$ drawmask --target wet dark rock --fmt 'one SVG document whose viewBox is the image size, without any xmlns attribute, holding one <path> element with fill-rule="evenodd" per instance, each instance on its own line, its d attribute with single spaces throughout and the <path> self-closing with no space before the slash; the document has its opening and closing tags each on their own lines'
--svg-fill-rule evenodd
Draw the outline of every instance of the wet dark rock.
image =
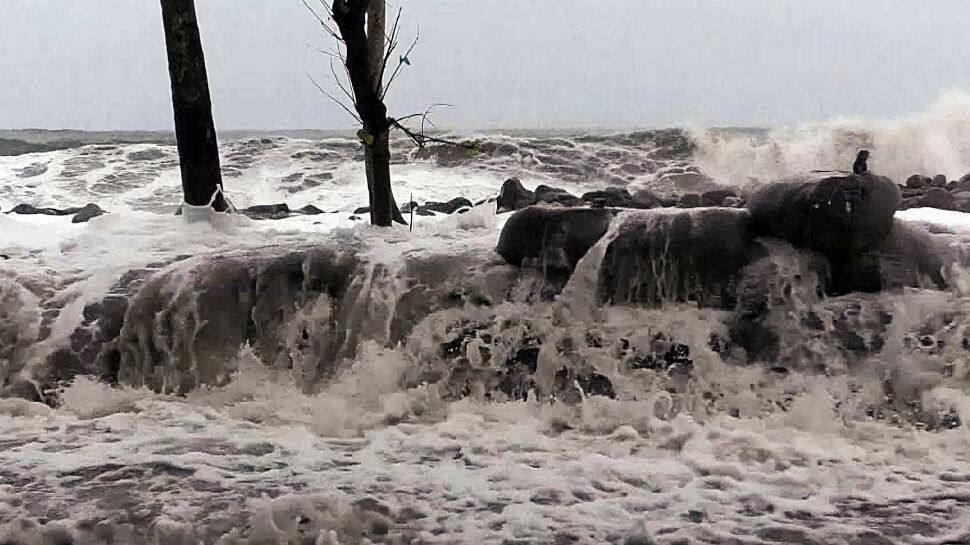
<svg viewBox="0 0 970 545">
<path fill-rule="evenodd" d="M 347 218 L 351 221 L 358 221 L 362 219 L 361 217 L 354 215 L 352 215 Z"/>
<path fill-rule="evenodd" d="M 357 264 L 353 256 L 325 249 L 263 255 L 210 256 L 203 262 L 190 262 L 158 273 L 147 280 L 130 299 L 118 335 L 110 344 L 117 357 L 117 380 L 125 384 L 144 385 L 159 391 L 186 392 L 201 384 L 221 384 L 228 380 L 231 368 L 227 365 L 247 342 L 267 365 L 285 367 L 292 365 L 291 357 L 309 349 L 323 361 L 334 362 L 340 342 L 332 341 L 341 335 L 323 323 L 305 347 L 294 340 L 287 342 L 297 310 L 323 293 L 338 302 L 346 292 Z M 170 287 L 186 270 L 204 266 L 205 274 L 192 275 L 193 281 L 175 293 Z M 349 316 L 335 316 L 335 322 L 351 320 Z M 190 368 L 178 362 L 193 362 Z M 99 368 L 108 366 L 102 359 Z M 315 369 L 303 371 L 315 375 Z"/>
<path fill-rule="evenodd" d="M 888 236 L 875 247 L 850 260 L 833 260 L 825 289 L 828 295 L 839 295 L 852 292 L 875 292 L 900 289 L 906 287 L 917 287 L 933 289 L 944 289 L 947 284 L 942 271 L 953 260 L 948 257 L 944 242 L 939 240 L 920 226 L 894 219 L 892 228 Z"/>
<path fill-rule="evenodd" d="M 702 201 L 701 196 L 695 193 L 689 193 L 681 196 L 678 201 L 677 207 L 682 208 L 696 208 L 702 206 Z"/>
<path fill-rule="evenodd" d="M 663 200 L 651 191 L 646 189 L 639 189 L 632 194 L 636 202 L 644 204 L 640 208 L 653 208 L 666 205 Z"/>
<path fill-rule="evenodd" d="M 105 211 L 100 208 L 97 204 L 89 203 L 74 215 L 72 219 L 72 223 L 85 223 L 94 218 L 105 214 Z"/>
<path fill-rule="evenodd" d="M 28 204 L 19 204 L 6 213 L 12 213 L 26 215 L 44 215 L 63 216 L 74 215 L 81 211 L 81 208 L 76 207 L 61 209 L 50 207 L 38 207 Z"/>
<path fill-rule="evenodd" d="M 709 207 L 714 206 L 726 206 L 725 201 L 730 198 L 738 198 L 739 196 L 734 190 L 728 189 L 718 189 L 705 192 L 701 195 L 701 206 Z"/>
<path fill-rule="evenodd" d="M 416 210 L 420 205 L 417 201 L 411 201 L 400 206 L 400 211 L 403 213 L 410 213 L 412 210 Z"/>
<path fill-rule="evenodd" d="M 317 215 L 322 214 L 325 212 L 312 204 L 309 204 L 297 210 L 297 212 L 307 215 Z"/>
<path fill-rule="evenodd" d="M 534 192 L 527 190 L 517 178 L 509 178 L 503 184 L 496 202 L 497 204 L 497 213 L 512 211 L 527 207 L 534 203 L 535 197 Z"/>
<path fill-rule="evenodd" d="M 768 185 L 752 194 L 747 206 L 751 213 L 751 227 L 755 235 L 779 238 L 800 247 L 816 250 L 835 260 L 849 260 L 878 245 L 889 233 L 893 224 L 893 217 L 901 202 L 901 191 L 889 178 L 868 174 L 856 176 L 836 176 L 815 180 L 782 182 Z"/>
<path fill-rule="evenodd" d="M 734 307 L 734 287 L 741 270 L 748 261 L 751 248 L 751 236 L 749 231 L 750 213 L 745 210 L 722 208 L 701 208 L 692 210 L 664 209 L 637 212 L 627 216 L 616 237 L 607 247 L 600 274 L 599 285 L 601 299 L 614 304 L 634 302 L 650 306 L 658 306 L 667 302 L 696 302 L 703 306 L 730 308 Z"/>
<path fill-rule="evenodd" d="M 443 203 L 432 201 L 426 203 L 423 207 L 427 210 L 434 212 L 448 214 L 452 214 L 462 208 L 469 208 L 472 206 L 472 202 L 466 198 L 462 197 L 458 197 Z"/>
<path fill-rule="evenodd" d="M 547 206 L 532 206 L 517 212 L 509 219 L 502 231 L 496 250 L 508 263 L 518 266 L 534 267 L 543 272 L 544 277 L 560 290 L 568 279 L 578 262 L 596 242 L 606 233 L 613 215 L 607 208 L 562 208 Z"/>
<path fill-rule="evenodd" d="M 947 179 L 945 175 L 942 174 L 938 174 L 932 178 L 930 185 L 934 187 L 945 187 L 947 184 Z"/>
<path fill-rule="evenodd" d="M 915 207 L 922 207 L 935 208 L 945 210 L 957 210 L 957 201 L 952 194 L 944 189 L 936 187 L 930 187 L 915 203 Z"/>
<path fill-rule="evenodd" d="M 419 216 L 433 216 L 436 214 L 430 210 L 423 206 L 419 206 L 415 209 L 414 213 Z"/>
<path fill-rule="evenodd" d="M 256 205 L 238 211 L 242 214 L 254 220 L 269 220 L 282 219 L 290 216 L 291 212 L 288 206 L 284 203 L 278 203 L 280 204 Z"/>
<path fill-rule="evenodd" d="M 543 185 L 539 185 L 535 191 L 535 203 L 554 203 L 569 207 L 583 206 L 585 203 L 578 197 L 569 193 L 564 189 Z"/>
<path fill-rule="evenodd" d="M 371 209 L 369 206 L 362 206 L 364 207 L 359 207 L 354 210 L 352 214 L 357 215 L 369 214 Z"/>
<path fill-rule="evenodd" d="M 581 197 L 581 199 L 591 204 L 598 206 L 621 208 L 646 209 L 655 207 L 659 205 L 659 200 L 648 192 L 639 193 L 633 196 L 627 189 L 619 187 L 608 187 L 604 189 L 585 193 Z"/>
<path fill-rule="evenodd" d="M 922 175 L 913 175 L 908 178 L 905 183 L 905 187 L 911 189 L 918 189 L 926 187 L 933 185 L 933 181 L 930 177 Z"/>
<path fill-rule="evenodd" d="M 970 189 L 970 173 L 963 175 L 960 179 L 956 181 L 955 188 L 964 189 L 962 188 Z"/>
<path fill-rule="evenodd" d="M 744 206 L 744 201 L 739 197 L 732 197 L 730 196 L 725 198 L 721 205 L 725 207 L 736 208 Z"/>
</svg>

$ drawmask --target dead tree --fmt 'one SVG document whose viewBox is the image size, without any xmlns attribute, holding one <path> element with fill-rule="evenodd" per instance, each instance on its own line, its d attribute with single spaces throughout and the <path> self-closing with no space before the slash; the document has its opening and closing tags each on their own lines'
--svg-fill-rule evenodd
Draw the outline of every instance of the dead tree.
<svg viewBox="0 0 970 545">
<path fill-rule="evenodd" d="M 185 203 L 196 206 L 212 205 L 218 211 L 228 210 L 228 204 L 222 192 L 222 183 L 217 141 L 211 110 L 211 102 L 204 57 L 197 20 L 194 0 L 161 0 L 164 27 L 171 84 L 175 126 L 184 198 Z"/>
<path fill-rule="evenodd" d="M 430 108 L 423 114 L 413 114 L 396 119 L 389 116 L 384 100 L 390 87 L 405 66 L 411 64 L 408 58 L 418 41 L 418 36 L 413 40 L 409 48 L 393 60 L 399 46 L 401 9 L 399 9 L 388 33 L 384 0 L 320 0 L 325 15 L 317 12 L 304 0 L 307 7 L 317 18 L 322 26 L 338 43 L 337 51 L 322 51 L 340 62 L 350 86 L 343 85 L 331 60 L 331 72 L 343 96 L 349 103 L 328 93 L 314 82 L 318 89 L 338 104 L 362 126 L 358 134 L 364 148 L 365 164 L 372 224 L 389 227 L 393 222 L 406 223 L 396 205 L 391 186 L 390 173 L 390 130 L 398 127 L 419 146 L 423 147 L 427 141 L 458 145 L 472 150 L 473 146 L 430 137 L 423 132 Z M 408 129 L 401 122 L 421 116 L 421 131 Z"/>
</svg>

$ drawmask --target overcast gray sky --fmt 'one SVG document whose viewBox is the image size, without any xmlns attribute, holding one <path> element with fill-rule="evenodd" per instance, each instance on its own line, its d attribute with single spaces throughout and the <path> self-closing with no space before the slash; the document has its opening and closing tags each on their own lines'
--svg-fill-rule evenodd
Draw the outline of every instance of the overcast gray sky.
<svg viewBox="0 0 970 545">
<path fill-rule="evenodd" d="M 924 109 L 944 90 L 970 88 L 970 4 L 962 0 L 391 0 L 392 7 L 403 6 L 406 36 L 420 24 L 422 40 L 389 99 L 391 114 L 411 113 L 432 102 L 450 102 L 454 108 L 437 116 L 443 124 L 457 128 L 650 127 L 681 125 L 763 125 L 800 122 L 844 114 L 888 116 Z M 169 129 L 172 125 L 160 9 L 157 0 L 0 0 L 0 128 Z M 332 45 L 299 0 L 196 0 L 207 61 L 217 127 L 225 129 L 350 128 L 349 117 L 315 91 L 305 76 L 309 72 L 329 86 L 328 60 L 308 47 Z"/>
</svg>

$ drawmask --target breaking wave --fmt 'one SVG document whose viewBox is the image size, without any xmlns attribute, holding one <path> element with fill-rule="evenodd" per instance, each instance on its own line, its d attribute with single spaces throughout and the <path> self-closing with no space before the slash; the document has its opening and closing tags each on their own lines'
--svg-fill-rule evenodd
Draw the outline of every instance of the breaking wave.
<svg viewBox="0 0 970 545">
<path fill-rule="evenodd" d="M 927 110 L 906 117 L 889 119 L 875 119 L 844 117 L 807 125 L 759 130 L 695 130 L 690 133 L 697 146 L 695 157 L 698 168 L 712 178 L 737 185 L 774 180 L 817 169 L 849 170 L 858 149 L 871 149 L 870 169 L 901 182 L 914 173 L 931 176 L 942 173 L 952 180 L 970 173 L 970 97 L 966 92 L 954 91 L 940 96 Z"/>
</svg>

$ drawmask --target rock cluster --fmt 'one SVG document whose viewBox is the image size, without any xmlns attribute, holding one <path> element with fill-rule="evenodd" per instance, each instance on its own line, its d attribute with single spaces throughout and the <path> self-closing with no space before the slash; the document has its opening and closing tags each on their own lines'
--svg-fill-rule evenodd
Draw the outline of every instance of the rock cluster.
<svg viewBox="0 0 970 545">
<path fill-rule="evenodd" d="M 970 174 L 965 175 L 958 180 L 947 181 L 947 177 L 941 174 L 931 177 L 917 174 L 909 177 L 900 187 L 902 194 L 902 200 L 900 209 L 919 208 L 934 208 L 951 211 L 970 212 Z"/>
<path fill-rule="evenodd" d="M 718 206 L 739 207 L 744 201 L 737 192 L 730 188 L 711 189 L 702 193 L 687 193 L 676 197 L 662 197 L 646 189 L 641 189 L 633 193 L 625 188 L 613 186 L 576 196 L 563 189 L 540 184 L 534 191 L 527 190 L 517 178 L 509 178 L 503 184 L 496 202 L 496 212 L 500 213 L 518 210 L 536 204 L 556 204 L 568 207 L 594 206 L 599 207 L 642 209 L 665 207 L 691 208 L 705 206 Z"/>
<path fill-rule="evenodd" d="M 601 302 L 659 307 L 668 303 L 690 303 L 734 312 L 730 340 L 754 357 L 769 357 L 779 337 L 767 323 L 774 306 L 770 293 L 782 284 L 780 299 L 793 298 L 793 282 L 801 283 L 806 299 L 908 287 L 945 288 L 948 260 L 941 244 L 927 231 L 893 218 L 902 201 L 902 190 L 889 178 L 868 174 L 835 176 L 788 181 L 767 185 L 751 193 L 744 208 L 692 206 L 719 201 L 723 203 L 734 196 L 723 194 L 693 201 L 690 207 L 645 209 L 617 213 L 619 208 L 641 208 L 621 192 L 601 192 L 596 196 L 613 205 L 607 208 L 538 204 L 518 211 L 507 221 L 496 250 L 508 263 L 532 270 L 544 278 L 544 297 L 554 298 L 575 272 L 581 258 L 610 232 L 596 280 L 597 297 Z M 519 185 L 507 182 L 502 194 L 510 195 Z"/>
<path fill-rule="evenodd" d="M 84 223 L 94 218 L 107 213 L 96 204 L 90 203 L 83 207 L 70 207 L 61 209 L 53 207 L 39 207 L 25 203 L 17 205 L 5 213 L 10 213 L 26 215 L 72 216 L 72 223 Z"/>
</svg>

